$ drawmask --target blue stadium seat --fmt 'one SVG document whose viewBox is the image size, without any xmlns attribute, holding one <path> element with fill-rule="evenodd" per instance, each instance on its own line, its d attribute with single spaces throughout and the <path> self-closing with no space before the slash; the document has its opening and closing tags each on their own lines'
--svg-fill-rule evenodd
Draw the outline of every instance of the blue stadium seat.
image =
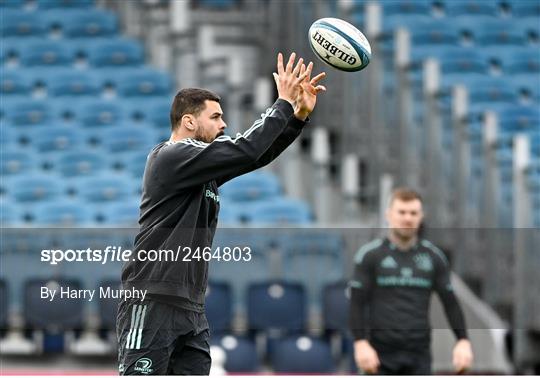
<svg viewBox="0 0 540 378">
<path fill-rule="evenodd" d="M 529 74 L 518 74 L 512 75 L 511 83 L 512 83 L 517 93 L 523 98 L 527 101 L 533 102 L 540 103 L 540 76 L 536 74 Z"/>
<path fill-rule="evenodd" d="M 438 59 L 441 71 L 446 74 L 451 73 L 468 73 L 488 74 L 488 66 L 483 56 L 475 49 L 467 47 L 451 47 L 444 45 L 439 46 L 435 45 L 417 47 L 411 51 L 411 68 L 419 72 L 423 67 L 423 62 L 429 58 Z"/>
<path fill-rule="evenodd" d="M 135 178 L 142 179 L 149 151 L 144 151 L 129 151 L 112 155 L 109 157 L 112 163 L 112 166 L 116 169 L 124 171 L 128 173 Z"/>
<path fill-rule="evenodd" d="M 225 336 L 211 337 L 211 344 L 221 347 L 226 355 L 226 359 L 224 367 L 229 374 L 242 373 L 256 373 L 260 368 L 260 362 L 255 343 L 249 338 L 230 335 L 223 335 Z"/>
<path fill-rule="evenodd" d="M 344 265 L 340 252 L 324 247 L 318 247 L 314 245 L 308 248 L 303 248 L 299 245 L 292 245 L 290 246 L 285 246 L 283 261 L 284 269 L 284 277 L 287 279 L 294 279 L 303 283 L 308 290 L 309 296 L 310 304 L 315 305 L 319 303 L 321 290 L 324 286 L 330 283 L 343 279 L 344 269 Z"/>
<path fill-rule="evenodd" d="M 99 9 L 67 9 L 50 11 L 45 14 L 46 21 L 50 28 L 62 30 L 63 36 L 71 38 L 94 37 L 105 37 L 115 35 L 118 31 L 118 27 L 117 18 L 115 14 L 111 12 Z"/>
<path fill-rule="evenodd" d="M 484 20 L 482 21 L 478 20 L 477 22 L 470 26 L 473 31 L 473 38 L 477 46 L 498 45 L 496 46 L 507 45 L 525 45 L 527 41 L 526 37 L 521 30 L 518 29 L 516 21 L 498 20 Z"/>
<path fill-rule="evenodd" d="M 117 93 L 122 96 L 128 97 L 143 96 L 169 96 L 173 87 L 170 75 L 166 73 L 145 68 L 136 70 L 123 72 L 116 80 Z"/>
<path fill-rule="evenodd" d="M 81 131 L 68 126 L 52 126 L 50 127 L 45 127 L 35 131 L 34 135 L 30 136 L 32 145 L 39 151 L 43 152 L 72 150 L 79 147 L 83 141 Z"/>
<path fill-rule="evenodd" d="M 523 1 L 521 0 L 510 0 L 510 4 L 511 10 L 513 16 L 522 17 L 528 17 L 535 16 L 538 18 L 540 15 L 540 5 L 538 1 L 532 0 Z"/>
<path fill-rule="evenodd" d="M 512 105 L 509 105 L 498 108 L 499 118 L 499 124 L 502 129 L 507 131 L 538 130 L 540 127 L 540 109 L 535 106 Z"/>
<path fill-rule="evenodd" d="M 144 52 L 141 43 L 137 41 L 123 38 L 123 39 L 108 40 L 100 41 L 91 45 L 88 54 L 89 62 L 95 67 L 118 66 L 138 66 L 144 64 Z"/>
<path fill-rule="evenodd" d="M 2 38 L 7 37 L 19 37 L 38 36 L 46 34 L 46 27 L 40 16 L 35 12 L 29 12 L 21 10 L 9 9 L 3 9 L 0 13 L 0 34 Z"/>
<path fill-rule="evenodd" d="M 478 76 L 467 77 L 467 75 L 462 75 L 467 85 L 468 95 L 469 101 L 473 102 L 498 102 L 517 103 L 518 99 L 517 93 L 513 88 L 510 82 L 502 78 L 498 78 L 489 76 Z M 456 78 L 452 77 L 447 80 L 443 77 L 444 85 L 447 86 L 452 85 L 452 82 L 456 83 Z"/>
<path fill-rule="evenodd" d="M 411 35 L 411 42 L 413 46 L 430 45 L 439 45 L 443 44 L 452 45 L 458 45 L 460 36 L 458 30 L 452 21 L 445 19 L 430 19 L 419 22 L 413 27 L 409 29 L 410 37 Z"/>
<path fill-rule="evenodd" d="M 136 98 L 130 99 L 125 105 L 126 112 L 129 118 L 138 121 L 142 121 L 150 123 L 156 127 L 170 132 L 170 112 L 172 101 L 169 97 L 163 96 L 165 97 L 147 98 L 149 99 L 141 98 L 142 99 Z"/>
<path fill-rule="evenodd" d="M 394 35 L 396 30 L 401 27 L 410 30 L 414 30 L 417 25 L 426 24 L 434 20 L 429 16 L 425 16 L 413 14 L 403 14 L 405 15 L 393 14 L 395 15 L 384 17 L 382 20 L 381 43 L 381 47 L 384 53 L 388 54 L 392 52 L 394 48 Z"/>
<path fill-rule="evenodd" d="M 480 0 L 462 0 L 460 1 L 451 1 L 445 2 L 445 9 L 447 16 L 464 16 L 473 15 L 478 16 L 482 15 L 493 16 L 498 16 L 499 11 L 495 2 L 492 2 Z"/>
<path fill-rule="evenodd" d="M 534 133 L 530 136 L 530 140 L 531 154 L 535 157 L 540 158 L 540 132 L 536 133 Z"/>
<path fill-rule="evenodd" d="M 87 176 L 96 175 L 106 168 L 106 159 L 101 153 L 85 150 L 79 150 L 75 151 L 62 153 L 54 163 L 55 169 L 65 177 L 80 176 Z"/>
<path fill-rule="evenodd" d="M 109 130 L 104 131 L 104 136 L 103 143 L 109 152 L 116 153 L 131 151 L 142 151 L 148 153 L 155 144 L 155 134 L 153 129 L 141 127 L 134 127 L 130 125 L 128 126 L 120 126 L 108 129 Z"/>
<path fill-rule="evenodd" d="M 130 190 L 130 186 L 128 178 L 114 173 L 109 173 L 103 172 L 102 174 L 95 176 L 84 176 L 74 182 L 76 194 L 83 201 L 88 201 L 93 203 L 108 202 L 117 202 L 124 199 L 132 194 Z"/>
<path fill-rule="evenodd" d="M 17 202 L 31 202 L 52 200 L 57 198 L 63 194 L 63 188 L 61 182 L 50 175 L 38 174 L 31 175 L 27 175 L 14 177 L 6 185 L 8 192 Z"/>
<path fill-rule="evenodd" d="M 231 329 L 232 322 L 233 300 L 233 295 L 231 286 L 226 282 L 210 281 L 207 287 L 205 301 L 206 314 L 212 333 L 226 332 Z"/>
<path fill-rule="evenodd" d="M 278 341 L 274 352 L 271 358 L 272 365 L 276 373 L 283 374 L 330 374 L 334 372 L 336 368 L 332 355 L 330 347 L 324 340 L 312 338 L 308 336 L 293 336 Z"/>
<path fill-rule="evenodd" d="M 20 226 L 23 220 L 22 216 L 22 212 L 20 208 L 13 203 L 8 203 L 4 201 L 0 201 L 0 223 L 2 227 L 9 226 Z M 3 245 L 2 251 L 6 251 L 6 245 Z"/>
<path fill-rule="evenodd" d="M 339 281 L 325 286 L 323 289 L 322 298 L 324 326 L 325 329 L 333 332 L 337 331 L 344 334 L 348 332 L 350 326 L 349 323 L 350 299 L 350 289 L 347 282 L 343 281 Z"/>
<path fill-rule="evenodd" d="M 277 232 L 271 232 L 278 230 L 260 229 L 256 231 L 253 229 L 232 228 L 228 229 L 217 229 L 214 239 L 214 246 L 228 247 L 237 246 L 248 246 L 255 250 L 256 253 L 261 254 L 265 259 L 268 254 L 267 252 L 272 248 L 276 246 L 277 236 Z"/>
<path fill-rule="evenodd" d="M 138 223 L 140 212 L 140 197 L 132 196 L 115 203 L 109 204 L 103 209 L 102 216 L 103 217 L 102 222 L 109 225 L 120 226 L 138 227 Z"/>
<path fill-rule="evenodd" d="M 238 4 L 238 0 L 197 0 L 195 4 L 199 6 L 207 8 L 222 9 L 229 9 L 233 7 Z"/>
<path fill-rule="evenodd" d="M 326 231 L 318 230 L 310 230 L 294 229 L 289 232 L 285 233 L 281 230 L 279 237 L 276 241 L 277 247 L 283 250 L 291 251 L 320 252 L 320 251 L 338 255 L 343 254 L 344 244 L 343 240 L 340 235 Z"/>
<path fill-rule="evenodd" d="M 234 203 L 235 202 L 228 201 L 220 195 L 220 207 L 219 216 L 218 220 L 220 225 L 239 225 L 243 221 L 242 217 L 242 213 L 237 209 L 238 204 Z"/>
<path fill-rule="evenodd" d="M 92 8 L 96 2 L 93 0 L 37 0 L 37 4 L 39 9 L 45 10 L 49 9 L 78 8 Z"/>
<path fill-rule="evenodd" d="M 471 104 L 492 102 L 495 103 L 518 103 L 519 100 L 518 91 L 510 85 L 508 81 L 502 78 L 494 77 L 489 75 L 473 73 L 467 74 L 463 74 L 458 72 L 450 73 L 441 76 L 441 82 L 440 97 L 442 109 L 449 112 L 451 105 L 453 87 L 458 84 L 465 85 L 468 92 L 468 99 Z"/>
<path fill-rule="evenodd" d="M 220 195 L 234 201 L 240 202 L 241 201 L 268 200 L 278 196 L 282 193 L 281 184 L 280 186 L 279 180 L 274 174 L 264 171 L 257 171 L 240 176 L 228 182 L 220 188 Z"/>
<path fill-rule="evenodd" d="M 540 26 L 538 21 L 538 17 L 531 16 L 533 17 L 520 18 L 517 26 L 522 32 L 530 44 L 538 44 L 540 41 Z"/>
<path fill-rule="evenodd" d="M 7 122 L 2 122 L 2 127 L 0 133 L 0 146 L 2 146 L 2 148 L 6 146 L 15 146 L 17 142 L 17 136 L 15 132 L 12 127 L 7 125 Z"/>
<path fill-rule="evenodd" d="M 57 201 L 50 201 L 42 203 L 29 210 L 33 223 L 42 226 L 61 226 L 65 227 L 80 226 L 92 226 L 95 222 L 95 216 L 91 207 L 84 202 L 64 201 L 59 202 Z"/>
<path fill-rule="evenodd" d="M 29 172 L 35 167 L 36 163 L 33 156 L 18 149 L 7 147 L 9 148 L 3 149 L 5 148 L 0 149 L 0 173 L 2 176 L 7 175 L 16 175 Z"/>
<path fill-rule="evenodd" d="M 44 39 L 42 40 L 33 40 L 23 44 L 20 50 L 19 60 L 21 65 L 28 66 L 71 66 L 74 62 L 75 57 L 72 50 L 70 48 L 58 41 Z"/>
<path fill-rule="evenodd" d="M 20 98 L 17 95 L 17 98 L 3 98 L 0 104 L 1 110 L 6 120 L 18 127 L 23 127 L 35 125 L 43 125 L 51 119 L 51 110 L 48 103 L 44 101 L 24 98 Z"/>
<path fill-rule="evenodd" d="M 531 190 L 532 189 L 540 189 L 540 180 L 539 182 L 540 176 L 540 161 L 532 161 L 527 168 L 527 174 Z"/>
<path fill-rule="evenodd" d="M 419 15 L 430 15 L 431 11 L 431 8 L 427 2 L 420 1 L 416 0 L 401 0 L 395 1 L 382 1 L 381 3 L 384 17 L 389 16 L 397 14 L 400 15 L 406 14 Z"/>
<path fill-rule="evenodd" d="M 26 282 L 24 293 L 24 319 L 26 327 L 33 329 L 45 330 L 52 333 L 57 333 L 61 331 L 68 330 L 81 329 L 83 325 L 83 299 L 65 298 L 60 298 L 60 293 L 57 291 L 56 295 L 53 301 L 40 297 L 41 291 L 41 287 L 47 287 L 52 290 L 59 290 L 62 287 L 68 287 L 75 290 L 82 289 L 80 283 L 76 280 L 64 278 L 51 278 L 47 279 L 31 279 Z"/>
<path fill-rule="evenodd" d="M 225 281 L 231 284 L 233 291 L 233 302 L 236 309 L 244 308 L 247 287 L 249 283 L 270 279 L 270 273 L 268 268 L 270 259 L 266 251 L 258 249 L 243 238 L 242 242 L 238 242 L 230 241 L 230 242 L 215 240 L 212 246 L 212 251 L 215 252 L 218 248 L 222 258 L 227 247 L 229 252 L 234 250 L 239 251 L 239 249 L 243 252 L 241 256 L 243 260 L 237 261 L 219 261 L 213 260 L 209 267 L 209 277 L 218 281 Z M 247 256 L 245 247 L 251 248 L 251 261 L 244 261 L 242 256 Z M 237 257 L 240 254 L 236 252 Z"/>
<path fill-rule="evenodd" d="M 457 28 L 462 37 L 463 43 L 475 45 L 479 47 L 483 47 L 491 45 L 505 45 L 509 47 L 514 46 L 524 46 L 527 42 L 526 34 L 516 27 L 516 23 L 506 19 L 501 19 L 484 16 L 465 16 L 459 18 L 454 21 L 454 27 Z"/>
<path fill-rule="evenodd" d="M 305 329 L 307 313 L 306 306 L 306 296 L 304 287 L 298 283 L 279 281 L 269 281 L 249 285 L 247 299 L 247 318 L 249 330 L 269 330 L 276 329 L 296 333 Z"/>
<path fill-rule="evenodd" d="M 22 9 L 26 1 L 27 0 L 0 0 L 0 8 L 17 8 Z"/>
<path fill-rule="evenodd" d="M 92 128 L 96 127 L 107 127 L 117 125 L 124 119 L 124 112 L 122 106 L 115 101 L 103 100 L 91 100 L 87 101 L 81 101 L 75 104 L 71 104 L 70 108 L 75 112 L 75 118 L 81 121 L 84 127 Z"/>
<path fill-rule="evenodd" d="M 98 302 L 99 306 L 99 310 L 100 328 L 106 330 L 113 331 L 116 329 L 116 325 L 117 311 L 119 303 L 119 299 L 109 298 L 99 298 Z M 113 290 L 121 288 L 121 284 L 120 280 L 116 279 L 112 279 L 106 280 L 100 282 L 98 287 L 102 287 L 106 290 L 109 286 Z"/>
<path fill-rule="evenodd" d="M 13 66 L 14 65 L 20 65 L 21 50 L 25 48 L 25 46 L 33 43 L 43 41 L 43 38 L 33 37 L 7 37 L 2 39 L 2 43 L 0 43 L 0 49 L 2 62 L 4 66 L 9 64 Z"/>
<path fill-rule="evenodd" d="M 93 80 L 92 76 L 86 72 L 71 70 L 63 70 L 50 74 L 45 80 L 47 91 L 49 96 L 71 96 L 69 97 L 78 96 L 98 96 L 100 93 L 100 89 Z"/>
<path fill-rule="evenodd" d="M 313 220 L 312 214 L 308 204 L 302 201 L 285 198 L 275 198 L 275 199 L 259 201 L 255 201 L 246 206 L 245 213 L 244 213 L 248 222 L 255 224 L 269 224 L 278 225 L 282 224 L 293 225 L 305 225 L 311 223 Z"/>
<path fill-rule="evenodd" d="M 530 48 L 526 50 L 516 51 L 516 54 L 513 55 L 506 58 L 505 62 L 503 62 L 504 70 L 510 74 L 529 73 L 539 75 L 540 73 L 540 55 L 537 48 Z"/>
<path fill-rule="evenodd" d="M 29 97 L 31 95 L 32 87 L 29 81 L 27 76 L 20 70 L 12 70 L 2 69 L 2 75 L 0 79 L 0 93 L 2 96 L 11 95 L 21 95 Z"/>
</svg>

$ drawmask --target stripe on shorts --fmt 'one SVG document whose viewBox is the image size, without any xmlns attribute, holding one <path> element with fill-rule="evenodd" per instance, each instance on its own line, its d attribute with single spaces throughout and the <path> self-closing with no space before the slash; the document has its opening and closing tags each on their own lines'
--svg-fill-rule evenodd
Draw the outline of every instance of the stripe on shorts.
<svg viewBox="0 0 540 378">
<path fill-rule="evenodd" d="M 132 328 L 132 336 L 128 345 L 130 349 L 134 349 L 137 336 L 137 330 L 139 326 L 141 318 L 141 313 L 143 308 L 142 304 L 137 306 L 137 311 L 135 321 Z"/>
<path fill-rule="evenodd" d="M 130 349 L 130 343 L 132 336 L 133 332 L 133 328 L 135 321 L 136 317 L 136 313 L 138 305 L 133 305 L 132 310 L 132 315 L 131 319 L 130 328 L 126 341 L 126 348 Z"/>
<path fill-rule="evenodd" d="M 140 349 L 142 341 L 142 333 L 144 325 L 145 316 L 146 310 L 147 305 L 144 305 L 144 307 L 142 311 L 141 320 L 139 325 L 138 332 L 137 340 L 135 349 Z"/>
</svg>

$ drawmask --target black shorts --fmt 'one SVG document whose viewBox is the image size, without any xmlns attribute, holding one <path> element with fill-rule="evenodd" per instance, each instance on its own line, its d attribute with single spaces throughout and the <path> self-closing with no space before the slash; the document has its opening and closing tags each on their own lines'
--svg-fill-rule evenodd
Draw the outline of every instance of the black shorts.
<svg viewBox="0 0 540 378">
<path fill-rule="evenodd" d="M 118 358 L 120 375 L 208 375 L 211 365 L 208 323 L 205 314 L 186 310 L 168 305 L 164 303 L 146 299 L 144 302 L 137 300 L 124 301 L 119 304 L 117 319 L 117 334 L 119 353 Z"/>
<path fill-rule="evenodd" d="M 432 373 L 431 367 L 432 361 L 430 349 L 422 351 L 394 351 L 390 352 L 382 351 L 378 353 L 380 364 L 377 375 L 431 375 Z"/>
</svg>

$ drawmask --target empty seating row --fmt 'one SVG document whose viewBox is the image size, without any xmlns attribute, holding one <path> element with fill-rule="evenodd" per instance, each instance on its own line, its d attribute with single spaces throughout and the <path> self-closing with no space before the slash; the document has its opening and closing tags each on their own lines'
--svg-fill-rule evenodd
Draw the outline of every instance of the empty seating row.
<svg viewBox="0 0 540 378">
<path fill-rule="evenodd" d="M 95 67 L 140 66 L 144 64 L 144 50 L 142 44 L 136 40 L 124 37 L 115 37 L 111 38 L 99 38 L 75 39 L 67 41 L 38 38 L 2 38 L 0 51 L 2 64 L 13 66 L 70 66 L 89 64 Z"/>
<path fill-rule="evenodd" d="M 1 13 L 1 23 L 0 32 L 3 37 L 15 37 L 46 36 L 50 33 L 56 37 L 61 36 L 72 38 L 87 37 L 99 37 L 112 36 L 118 33 L 118 21 L 115 14 L 108 11 L 97 9 L 75 9 L 70 9 L 54 10 L 35 12 L 22 10 L 8 9 L 4 9 Z"/>
<path fill-rule="evenodd" d="M 31 10 L 36 9 L 41 10 L 54 9 L 77 8 L 89 9 L 94 7 L 95 3 L 95 0 L 0 0 L 0 8 L 30 9 Z"/>
<path fill-rule="evenodd" d="M 91 205 L 85 202 L 62 199 L 62 201 L 45 201 L 27 206 L 17 206 L 13 204 L 0 203 L 0 207 L 2 211 L 1 221 L 4 226 L 11 226 L 18 227 L 31 225 L 44 227 L 51 226 L 58 226 L 71 227 L 75 226 L 84 227 L 93 227 L 105 224 L 119 226 L 136 226 L 139 215 L 139 197 L 127 197 L 116 202 L 111 202 L 106 205 L 100 206 Z"/>
<path fill-rule="evenodd" d="M 133 180 L 107 178 L 100 180 L 89 176 L 73 180 L 73 185 L 68 184 L 64 185 L 49 181 L 45 185 L 45 180 L 41 181 L 37 178 L 13 180 L 2 180 L 1 194 L 2 221 L 4 225 L 23 225 L 27 223 L 45 225 L 76 225 L 80 222 L 86 225 L 104 222 L 108 224 L 115 224 L 109 215 L 102 218 L 100 209 L 96 209 L 93 203 L 102 203 L 104 208 L 119 202 L 125 207 L 138 210 L 126 212 L 123 216 L 123 223 L 136 224 L 138 219 L 138 211 L 140 200 L 140 179 Z M 231 217 L 228 212 L 236 212 L 230 207 L 224 209 L 225 216 L 220 217 L 220 225 L 238 226 L 245 223 L 268 227 L 284 225 L 305 225 L 313 222 L 311 212 L 307 204 L 301 201 L 284 198 L 276 198 L 271 200 L 259 201 L 254 201 L 248 205 L 239 202 L 236 206 L 246 207 L 241 216 Z M 28 187 L 20 187 L 22 181 Z M 112 214 L 117 210 L 111 210 Z"/>
<path fill-rule="evenodd" d="M 0 155 L 1 163 L 0 172 L 3 177 L 9 180 L 9 176 L 23 175 L 27 177 L 34 174 L 52 173 L 54 178 L 58 173 L 64 178 L 78 176 L 95 176 L 102 173 L 107 174 L 108 172 L 115 175 L 125 173 L 140 181 L 145 167 L 147 156 L 147 151 L 130 151 L 108 156 L 107 150 L 91 149 L 81 149 L 79 145 L 75 148 L 65 151 L 44 153 L 33 153 L 19 149 L 7 148 L 1 150 Z"/>
<path fill-rule="evenodd" d="M 153 129 L 152 127 L 132 126 L 119 126 L 102 130 L 91 130 L 77 129 L 66 125 L 60 126 L 43 127 L 31 132 L 27 130 L 18 130 L 7 126 L 1 142 L 5 147 L 1 154 L 6 159 L 14 159 L 33 160 L 33 153 L 39 153 L 41 157 L 40 161 L 42 166 L 48 167 L 59 155 L 55 156 L 55 152 L 78 150 L 82 152 L 89 152 L 102 155 L 113 154 L 119 154 L 130 151 L 139 151 L 147 154 L 156 144 L 168 140 L 170 132 Z M 118 158 L 110 155 L 107 159 L 115 164 Z M 8 164 L 10 160 L 6 160 L 6 162 L 2 162 L 2 167 Z M 3 174 L 11 171 L 2 169 Z"/>
<path fill-rule="evenodd" d="M 96 127 L 105 127 L 119 125 L 125 122 L 140 122 L 145 121 L 159 127 L 170 128 L 169 114 L 170 110 L 170 99 L 165 97 L 120 99 L 112 100 L 89 98 L 73 98 L 68 101 L 64 99 L 30 100 L 22 96 L 3 96 L 0 106 L 0 119 L 4 125 L 22 128 L 34 125 L 42 125 L 46 126 L 50 123 L 80 123 L 81 126 L 89 128 Z"/>
<path fill-rule="evenodd" d="M 6 124 L 11 125 L 29 126 L 35 124 L 39 124 L 49 121 L 64 121 L 68 122 L 80 120 L 84 127 L 97 127 L 117 124 L 122 121 L 148 121 L 157 126 L 169 126 L 170 101 L 167 97 L 144 98 L 116 99 L 73 98 L 68 102 L 63 99 L 31 100 L 22 96 L 7 96 L 3 99 L 0 111 L 0 115 Z"/>
<path fill-rule="evenodd" d="M 480 47 L 489 46 L 515 46 L 535 48 L 540 42 L 540 28 L 537 17 L 512 20 L 502 20 L 470 16 L 457 19 L 441 19 L 426 17 L 395 15 L 384 20 L 382 35 L 382 46 L 383 53 L 388 54 L 394 50 L 394 34 L 399 27 L 407 27 L 413 45 L 456 45 Z"/>
<path fill-rule="evenodd" d="M 53 97 L 72 96 L 104 97 L 112 94 L 123 97 L 152 96 L 169 96 L 172 90 L 172 84 L 170 76 L 165 73 L 145 66 L 133 68 L 93 69 L 83 70 L 63 67 L 43 68 L 24 68 L 4 69 L 0 84 L 0 93 L 4 96 L 26 96 Z"/>
<path fill-rule="evenodd" d="M 488 16 L 501 18 L 505 18 L 509 17 L 514 18 L 536 16 L 540 16 L 540 6 L 536 1 L 510 0 L 489 1 L 477 0 L 462 0 L 458 1 L 446 0 L 381 0 L 377 2 L 382 5 L 384 16 L 403 15 L 408 15 L 423 16 L 432 15 L 438 17 L 443 17 L 445 16 L 454 18 L 471 15 L 480 16 Z M 364 11 L 367 0 L 356 0 L 354 3 L 353 11 L 361 15 Z"/>
</svg>

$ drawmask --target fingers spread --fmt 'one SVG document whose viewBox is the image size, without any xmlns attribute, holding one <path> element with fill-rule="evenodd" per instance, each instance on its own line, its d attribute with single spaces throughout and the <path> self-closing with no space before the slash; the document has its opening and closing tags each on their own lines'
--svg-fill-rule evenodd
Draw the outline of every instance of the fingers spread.
<svg viewBox="0 0 540 378">
<path fill-rule="evenodd" d="M 324 72 L 322 72 L 320 73 L 312 79 L 311 80 L 311 85 L 316 86 L 319 81 L 323 79 L 326 75 L 326 73 Z"/>
<path fill-rule="evenodd" d="M 300 58 L 297 63 L 292 73 L 293 73 L 294 76 L 296 76 L 301 72 L 301 68 L 303 65 L 303 58 Z"/>
<path fill-rule="evenodd" d="M 275 81 L 276 85 L 278 85 L 278 83 L 279 77 L 277 73 L 273 72 L 273 77 Z"/>
<path fill-rule="evenodd" d="M 277 66 L 278 74 L 281 75 L 284 71 L 283 60 L 283 56 L 281 52 L 279 54 L 278 52 L 277 62 Z"/>
<path fill-rule="evenodd" d="M 313 67 L 313 62 L 310 62 L 307 67 L 307 71 L 305 71 L 309 74 L 306 76 L 309 82 L 311 75 Z"/>
<path fill-rule="evenodd" d="M 291 73 L 293 68 L 294 62 L 296 57 L 296 53 L 294 51 L 290 56 L 285 70 L 287 71 L 285 72 Z"/>
<path fill-rule="evenodd" d="M 305 79 L 308 77 L 309 73 L 309 71 L 307 70 L 299 76 L 297 80 L 298 83 L 300 83 Z"/>
</svg>

